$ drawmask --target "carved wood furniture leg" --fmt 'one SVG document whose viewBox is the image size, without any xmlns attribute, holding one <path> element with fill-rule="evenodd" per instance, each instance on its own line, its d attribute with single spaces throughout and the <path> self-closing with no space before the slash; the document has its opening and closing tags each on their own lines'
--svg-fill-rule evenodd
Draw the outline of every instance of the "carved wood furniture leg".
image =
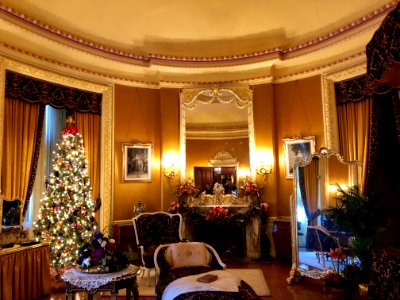
<svg viewBox="0 0 400 300">
<path fill-rule="evenodd" d="M 130 287 L 128 285 L 126 288 L 126 300 L 130 300 L 131 298 L 131 294 L 132 292 Z"/>
<path fill-rule="evenodd" d="M 73 292 L 69 292 L 67 291 L 65 296 L 65 300 L 75 300 L 73 299 L 74 297 Z"/>
<path fill-rule="evenodd" d="M 133 279 L 133 290 L 132 288 L 133 298 L 135 300 L 139 300 L 139 296 L 138 285 L 136 275 Z"/>
<path fill-rule="evenodd" d="M 73 291 L 71 288 L 71 286 L 69 282 L 66 282 L 66 289 L 65 300 L 74 300 L 74 296 Z"/>
</svg>

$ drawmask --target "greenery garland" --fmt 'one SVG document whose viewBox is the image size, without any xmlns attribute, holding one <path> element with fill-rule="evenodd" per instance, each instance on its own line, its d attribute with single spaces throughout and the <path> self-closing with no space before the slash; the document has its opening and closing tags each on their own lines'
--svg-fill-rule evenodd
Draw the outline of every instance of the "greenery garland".
<svg viewBox="0 0 400 300">
<path fill-rule="evenodd" d="M 216 206 L 210 209 L 209 213 L 203 214 L 201 206 L 190 206 L 187 200 L 198 196 L 198 189 L 196 189 L 192 180 L 188 179 L 184 180 L 177 188 L 178 201 L 172 201 L 170 208 L 170 212 L 175 213 L 180 213 L 186 217 L 194 223 L 206 220 L 209 220 L 213 222 L 230 222 L 245 223 L 249 222 L 251 218 L 260 217 L 262 223 L 265 223 L 267 219 L 268 204 L 264 202 L 261 202 L 261 196 L 263 192 L 263 187 L 256 184 L 246 178 L 242 182 L 238 195 L 240 197 L 250 197 L 249 206 L 238 211 L 234 206 L 226 208 L 222 208 L 222 206 Z"/>
</svg>

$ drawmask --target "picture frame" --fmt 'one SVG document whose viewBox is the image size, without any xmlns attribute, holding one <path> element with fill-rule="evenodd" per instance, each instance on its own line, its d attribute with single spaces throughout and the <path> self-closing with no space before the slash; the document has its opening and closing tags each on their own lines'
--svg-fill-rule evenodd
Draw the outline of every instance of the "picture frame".
<svg viewBox="0 0 400 300">
<path fill-rule="evenodd" d="M 285 174 L 286 178 L 289 179 L 293 178 L 294 172 L 294 167 L 295 163 L 300 162 L 306 162 L 311 155 L 315 152 L 315 136 L 306 136 L 308 137 L 291 138 L 287 138 L 283 139 L 284 145 L 284 152 Z"/>
<path fill-rule="evenodd" d="M 133 143 L 135 144 L 123 143 L 123 167 L 122 165 L 123 172 L 123 181 L 128 182 L 151 182 L 152 178 L 152 163 L 153 157 L 152 144 L 148 143 Z"/>
</svg>

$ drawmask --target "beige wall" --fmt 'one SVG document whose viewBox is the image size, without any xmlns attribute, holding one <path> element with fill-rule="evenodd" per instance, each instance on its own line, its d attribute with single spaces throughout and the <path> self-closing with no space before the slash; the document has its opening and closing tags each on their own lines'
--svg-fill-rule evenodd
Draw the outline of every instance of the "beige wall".
<svg viewBox="0 0 400 300">
<path fill-rule="evenodd" d="M 289 199 L 293 189 L 293 179 L 286 179 L 285 175 L 283 138 L 290 138 L 302 136 L 315 136 L 316 142 L 316 150 L 320 149 L 324 144 L 324 135 L 323 116 L 321 86 L 321 80 L 320 76 L 315 76 L 306 79 L 274 85 L 273 89 L 273 93 L 275 109 L 275 128 L 276 136 L 274 148 L 277 154 L 276 159 L 278 166 L 279 177 L 278 184 L 278 192 L 277 211 L 278 215 L 290 215 Z"/>
<path fill-rule="evenodd" d="M 144 203 L 146 210 L 150 211 L 159 210 L 161 197 L 160 186 L 160 151 L 161 147 L 160 124 L 160 90 L 136 88 L 117 85 L 115 87 L 115 112 L 114 116 L 115 130 L 114 134 L 115 160 L 115 180 L 114 193 L 113 220 L 123 220 L 133 218 L 133 209 L 139 199 Z M 153 157 L 152 182 L 123 182 L 122 177 L 122 143 L 133 143 L 136 142 L 153 143 Z"/>
<path fill-rule="evenodd" d="M 171 181 L 162 174 L 162 157 L 167 154 L 179 155 L 179 89 L 167 89 L 155 90 L 122 86 L 116 85 L 115 90 L 115 165 L 114 220 L 130 219 L 133 215 L 134 204 L 140 199 L 144 202 L 146 211 L 167 210 L 171 201 L 176 200 L 175 189 L 180 182 L 179 175 Z M 283 159 L 283 138 L 312 135 L 316 137 L 316 150 L 323 146 L 324 137 L 323 128 L 323 118 L 321 94 L 321 81 L 319 75 L 307 79 L 274 85 L 266 84 L 254 86 L 254 118 L 255 150 L 272 153 L 274 160 L 272 171 L 265 179 L 261 176 L 257 175 L 257 182 L 265 187 L 264 200 L 270 204 L 270 216 L 290 215 L 289 198 L 293 188 L 293 180 L 285 178 Z M 154 144 L 154 157 L 152 181 L 148 183 L 128 182 L 122 182 L 122 143 L 135 141 L 148 142 Z M 223 146 L 217 143 L 211 147 L 198 146 L 200 157 L 209 157 L 216 148 Z M 187 160 L 194 161 L 195 153 L 189 153 Z M 192 164 L 205 165 L 204 159 Z M 200 141 L 191 141 L 195 145 Z"/>
<path fill-rule="evenodd" d="M 278 175 L 277 171 L 274 145 L 275 135 L 275 120 L 273 92 L 273 84 L 265 84 L 254 87 L 253 102 L 254 125 L 255 145 L 256 157 L 259 152 L 265 153 L 264 152 L 272 154 L 273 160 L 272 173 L 266 176 L 265 179 L 260 175 L 256 176 L 257 183 L 264 186 L 263 200 L 269 204 L 270 215 L 274 216 L 279 215 L 278 208 L 279 207 L 277 201 Z"/>
<path fill-rule="evenodd" d="M 179 89 L 161 89 L 161 133 L 162 151 L 162 155 L 166 155 L 171 154 L 175 157 L 179 157 L 180 149 L 180 130 L 179 125 L 180 121 L 179 108 Z M 171 201 L 176 201 L 176 194 L 175 196 L 176 187 L 179 183 L 179 176 L 177 176 L 171 180 L 165 177 L 162 172 L 161 176 L 162 190 L 163 191 L 162 195 L 161 204 L 162 210 L 167 211 Z"/>
</svg>

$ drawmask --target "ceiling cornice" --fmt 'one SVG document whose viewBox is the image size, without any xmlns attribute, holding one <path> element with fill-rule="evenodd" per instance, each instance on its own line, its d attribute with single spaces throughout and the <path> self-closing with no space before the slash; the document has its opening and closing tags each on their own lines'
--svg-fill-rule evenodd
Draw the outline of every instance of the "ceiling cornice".
<svg viewBox="0 0 400 300">
<path fill-rule="evenodd" d="M 94 41 L 89 40 L 85 38 L 55 27 L 40 20 L 35 19 L 10 7 L 0 3 L 0 14 L 15 24 L 19 24 L 48 38 L 56 40 L 61 43 L 65 43 L 69 44 L 73 47 L 78 47 L 93 54 L 113 59 L 117 61 L 122 61 L 142 65 L 171 65 L 176 66 L 203 67 L 207 65 L 215 66 L 221 64 L 225 65 L 246 64 L 253 62 L 275 59 L 285 60 L 291 58 L 310 52 L 335 42 L 348 35 L 352 35 L 363 27 L 374 21 L 383 17 L 387 14 L 395 7 L 395 2 L 386 4 L 363 17 L 324 35 L 314 39 L 289 47 L 279 47 L 272 49 L 266 49 L 250 53 L 237 54 L 228 56 L 210 57 L 201 56 L 193 57 L 175 56 L 153 53 L 139 54 L 123 49 L 119 49 Z"/>
<path fill-rule="evenodd" d="M 293 46 L 279 47 L 249 53 L 215 57 L 196 56 L 188 57 L 148 53 L 140 54 L 124 49 L 119 49 L 87 39 L 48 24 L 0 3 L 0 21 L 25 38 L 38 39 L 38 44 L 48 51 L 41 51 L 38 46 L 32 49 L 21 37 L 20 41 L 0 38 L 0 54 L 4 56 L 50 70 L 106 84 L 119 84 L 151 88 L 185 88 L 193 86 L 211 84 L 230 84 L 243 83 L 251 85 L 270 83 L 280 83 L 312 76 L 342 68 L 346 65 L 353 65 L 365 61 L 365 49 L 359 47 L 340 54 L 336 53 L 339 48 L 349 47 L 357 39 L 362 39 L 362 46 L 378 27 L 383 19 L 396 5 L 398 1 L 390 1 L 385 5 L 362 17 L 324 35 Z M 47 47 L 54 47 L 54 52 L 60 55 L 50 55 Z M 65 60 L 61 57 L 65 48 L 66 52 Z"/>
</svg>

